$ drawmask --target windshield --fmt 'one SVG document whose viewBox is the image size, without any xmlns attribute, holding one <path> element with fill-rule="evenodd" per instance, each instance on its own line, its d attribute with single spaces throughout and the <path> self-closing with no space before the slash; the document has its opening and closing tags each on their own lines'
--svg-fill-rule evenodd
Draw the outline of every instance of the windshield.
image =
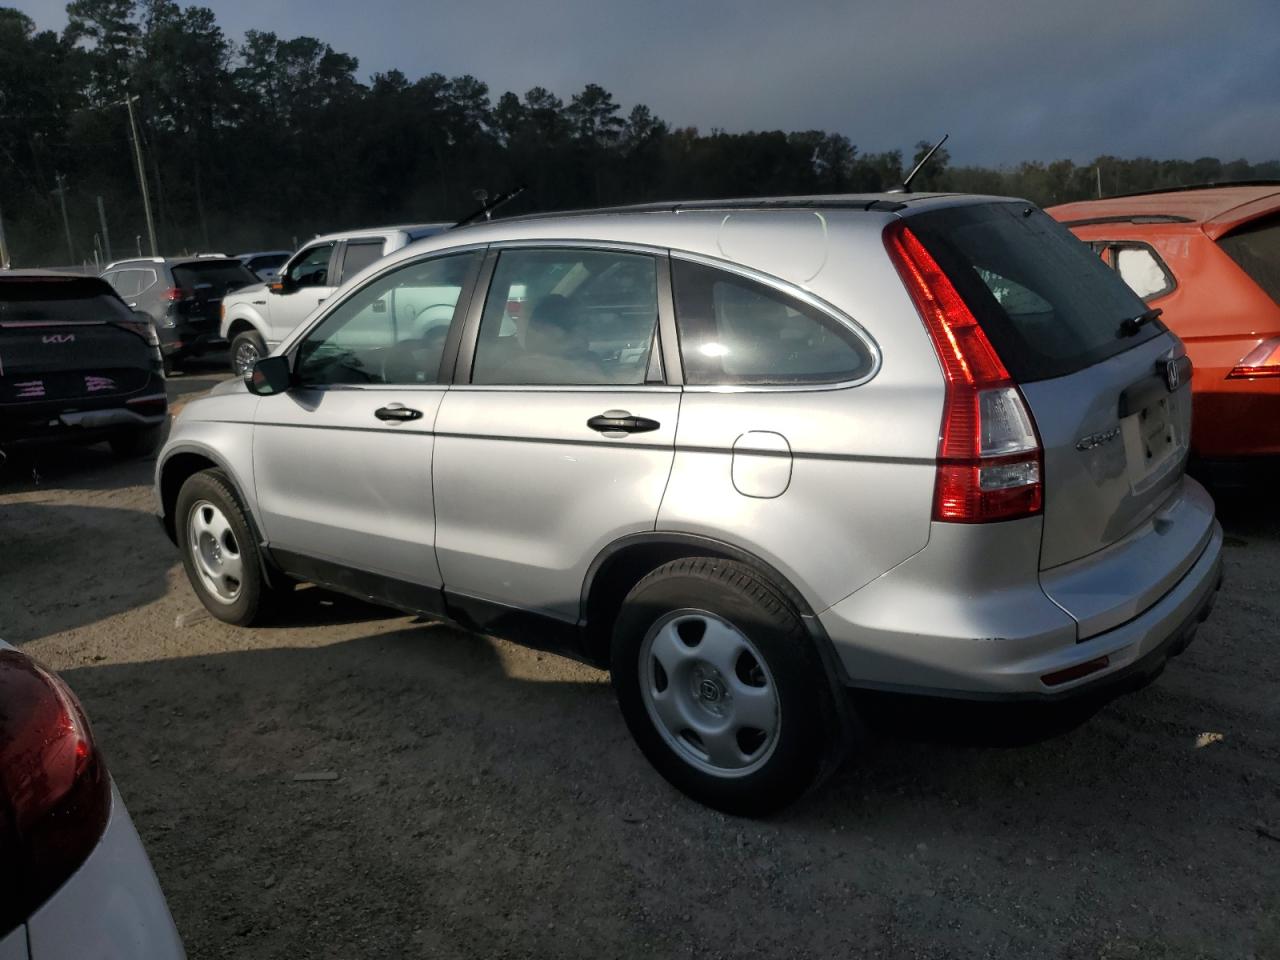
<svg viewBox="0 0 1280 960">
<path fill-rule="evenodd" d="M 946 272 L 989 337 L 1012 376 L 1021 383 L 1073 374 L 1162 333 L 1160 323 L 1146 323 L 1133 336 L 1121 334 L 1122 321 L 1142 315 L 1148 306 L 1083 243 L 1045 213 L 1023 202 L 952 207 L 911 217 L 908 224 Z"/>
</svg>

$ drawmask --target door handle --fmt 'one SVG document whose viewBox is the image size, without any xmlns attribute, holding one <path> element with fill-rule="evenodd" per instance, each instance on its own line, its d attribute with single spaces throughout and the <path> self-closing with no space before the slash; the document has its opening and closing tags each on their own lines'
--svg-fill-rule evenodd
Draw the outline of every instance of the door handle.
<svg viewBox="0 0 1280 960">
<path fill-rule="evenodd" d="M 395 422 L 404 422 L 420 419 L 423 415 L 420 410 L 406 407 L 398 403 L 391 403 L 376 410 L 374 414 L 379 420 Z"/>
<path fill-rule="evenodd" d="M 616 410 L 609 410 L 603 414 L 592 417 L 587 422 L 587 426 L 591 429 L 605 434 L 616 433 L 637 433 L 654 431 L 660 428 L 660 422 L 651 419 L 633 416 L 628 411 Z"/>
</svg>

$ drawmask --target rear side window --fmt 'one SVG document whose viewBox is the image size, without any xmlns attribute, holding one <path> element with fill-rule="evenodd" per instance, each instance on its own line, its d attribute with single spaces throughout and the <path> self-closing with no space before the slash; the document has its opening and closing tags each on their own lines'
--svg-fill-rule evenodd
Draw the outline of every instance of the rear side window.
<svg viewBox="0 0 1280 960">
<path fill-rule="evenodd" d="M 234 289 L 259 282 L 258 278 L 240 261 L 226 260 L 210 260 L 174 265 L 172 269 L 175 285 L 181 288 L 195 290 L 203 288 L 212 288 L 210 292 L 216 295 L 221 295 Z"/>
<path fill-rule="evenodd" d="M 1280 304 L 1280 214 L 1254 221 L 1219 239 L 1219 245 L 1276 303 Z"/>
<path fill-rule="evenodd" d="M 1121 278 L 1138 296 L 1145 300 L 1150 300 L 1171 292 L 1174 286 L 1170 277 L 1157 255 L 1146 246 L 1135 246 L 1121 245 L 1114 250 L 1115 267 Z"/>
<path fill-rule="evenodd" d="M 765 284 L 728 271 L 675 258 L 672 262 L 675 305 L 686 382 L 692 385 L 786 385 L 839 382 L 857 379 L 870 371 L 874 360 L 865 345 L 846 325 L 817 308 Z"/>
<path fill-rule="evenodd" d="M 909 225 L 950 278 L 974 314 L 1015 380 L 1027 382 L 1069 375 L 1162 334 L 1161 323 L 1146 323 L 1135 336 L 1121 336 L 1121 322 L 1146 312 L 1146 304 L 1090 248 L 1042 211 L 1022 203 L 994 203 L 941 209 L 908 218 Z"/>
</svg>

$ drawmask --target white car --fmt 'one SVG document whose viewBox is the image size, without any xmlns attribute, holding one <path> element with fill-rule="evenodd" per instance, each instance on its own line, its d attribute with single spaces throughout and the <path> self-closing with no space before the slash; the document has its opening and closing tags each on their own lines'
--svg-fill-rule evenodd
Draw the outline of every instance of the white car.
<svg viewBox="0 0 1280 960">
<path fill-rule="evenodd" d="M 0 960 L 133 960 L 180 960 L 186 955 L 149 859 L 97 747 L 82 707 L 62 680 L 23 653 L 0 641 L 0 810 L 0 844 L 4 868 L 0 876 Z"/>
<path fill-rule="evenodd" d="M 242 376 L 252 369 L 254 363 L 272 349 L 333 293 L 341 284 L 374 262 L 412 242 L 441 232 L 449 227 L 449 223 L 428 223 L 356 230 L 317 236 L 291 257 L 272 282 L 243 288 L 224 299 L 220 332 L 229 343 L 232 370 Z"/>
</svg>

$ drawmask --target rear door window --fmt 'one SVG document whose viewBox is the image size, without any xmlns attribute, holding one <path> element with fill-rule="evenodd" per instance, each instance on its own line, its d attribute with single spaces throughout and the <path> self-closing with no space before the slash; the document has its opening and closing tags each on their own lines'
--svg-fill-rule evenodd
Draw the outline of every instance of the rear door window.
<svg viewBox="0 0 1280 960">
<path fill-rule="evenodd" d="M 871 372 L 873 357 L 861 339 L 845 324 L 816 307 L 765 284 L 725 270 L 676 258 L 672 263 L 676 315 L 686 381 L 692 385 L 779 385 L 840 382 L 857 379 Z"/>
<path fill-rule="evenodd" d="M 382 258 L 384 242 L 381 238 L 374 241 L 348 241 L 342 259 L 342 269 L 341 282 L 349 280 L 366 267 Z"/>
<path fill-rule="evenodd" d="M 641 384 L 647 381 L 658 313 L 656 262 L 652 256 L 632 253 L 570 249 L 504 250 L 498 259 L 482 317 L 473 367 L 474 384 L 582 385 Z"/>
<path fill-rule="evenodd" d="M 1146 323 L 1133 337 L 1120 334 L 1122 321 L 1146 312 L 1146 303 L 1089 248 L 1041 210 L 1016 202 L 950 207 L 909 217 L 907 222 L 945 271 L 978 320 L 1013 377 L 1021 383 L 1069 375 L 1162 334 L 1160 322 Z"/>
<path fill-rule="evenodd" d="M 1280 305 L 1280 214 L 1251 222 L 1218 240 L 1219 245 L 1276 303 Z"/>
</svg>

